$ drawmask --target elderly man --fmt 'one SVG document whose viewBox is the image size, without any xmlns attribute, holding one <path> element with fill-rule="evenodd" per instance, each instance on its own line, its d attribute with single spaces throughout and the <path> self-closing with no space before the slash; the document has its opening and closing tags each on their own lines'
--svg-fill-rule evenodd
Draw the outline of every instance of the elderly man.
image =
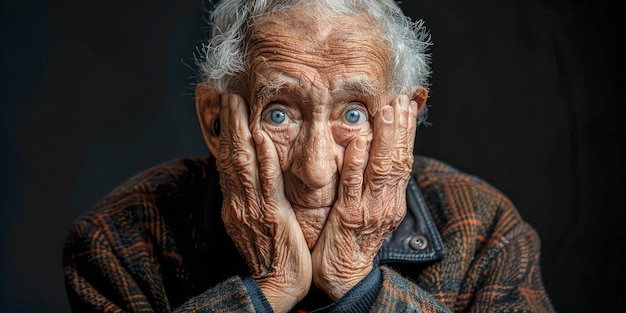
<svg viewBox="0 0 626 313">
<path fill-rule="evenodd" d="M 145 171 L 121 185 L 73 225 L 65 247 L 64 264 L 69 301 L 74 312 L 197 312 L 230 311 L 284 312 L 297 311 L 364 312 L 549 312 L 554 311 L 542 283 L 539 265 L 539 239 L 532 227 L 525 223 L 509 200 L 490 185 L 433 159 L 412 155 L 416 128 L 424 117 L 427 90 L 429 37 L 421 23 L 412 22 L 393 1 L 367 0 L 295 0 L 269 1 L 223 0 L 212 13 L 212 36 L 199 63 L 202 75 L 196 89 L 196 106 L 204 137 L 212 157 L 179 159 Z"/>
</svg>

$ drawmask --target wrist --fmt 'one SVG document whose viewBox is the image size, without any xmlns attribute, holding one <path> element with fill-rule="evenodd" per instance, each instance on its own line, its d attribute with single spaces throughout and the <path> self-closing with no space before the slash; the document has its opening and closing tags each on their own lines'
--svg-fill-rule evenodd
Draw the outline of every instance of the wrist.
<svg viewBox="0 0 626 313">
<path fill-rule="evenodd" d="M 329 273 L 318 272 L 314 276 L 314 281 L 317 288 L 324 291 L 329 298 L 333 301 L 336 301 L 344 296 L 347 292 L 351 290 L 371 273 L 373 268 L 372 263 L 370 265 L 362 269 L 347 271 L 340 273 L 335 272 L 331 274 Z"/>
<path fill-rule="evenodd" d="M 285 284 L 277 284 L 268 279 L 256 280 L 260 289 L 272 308 L 274 312 L 288 312 L 299 302 L 305 297 L 309 290 L 310 284 L 303 286 L 285 286 Z"/>
</svg>

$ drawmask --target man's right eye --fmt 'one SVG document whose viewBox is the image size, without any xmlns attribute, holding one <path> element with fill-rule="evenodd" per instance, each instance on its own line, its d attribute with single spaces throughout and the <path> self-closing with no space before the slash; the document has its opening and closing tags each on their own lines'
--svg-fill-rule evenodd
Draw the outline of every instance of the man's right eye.
<svg viewBox="0 0 626 313">
<path fill-rule="evenodd" d="M 275 124 L 282 124 L 287 118 L 286 114 L 282 110 L 274 109 L 269 112 L 269 116 L 268 116 L 270 121 Z"/>
</svg>

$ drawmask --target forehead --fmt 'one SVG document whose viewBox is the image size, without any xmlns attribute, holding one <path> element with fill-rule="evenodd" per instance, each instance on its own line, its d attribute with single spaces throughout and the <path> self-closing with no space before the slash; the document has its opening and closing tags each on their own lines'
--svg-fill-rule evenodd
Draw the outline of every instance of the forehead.
<svg viewBox="0 0 626 313">
<path fill-rule="evenodd" d="M 247 35 L 247 61 L 250 67 L 251 82 L 254 86 L 263 80 L 284 80 L 285 84 L 305 82 L 313 86 L 334 90 L 346 86 L 360 86 L 374 92 L 382 91 L 387 88 L 388 63 L 390 54 L 385 41 L 379 36 L 381 26 L 365 14 L 324 18 L 314 18 L 302 11 L 291 11 L 271 15 L 257 19 Z"/>
</svg>

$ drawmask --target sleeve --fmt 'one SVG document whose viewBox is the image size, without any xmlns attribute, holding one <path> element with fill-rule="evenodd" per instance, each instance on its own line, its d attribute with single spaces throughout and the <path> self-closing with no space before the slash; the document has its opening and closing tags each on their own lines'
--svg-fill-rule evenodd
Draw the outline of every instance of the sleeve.
<svg viewBox="0 0 626 313">
<path fill-rule="evenodd" d="M 362 280 L 339 299 L 329 307 L 329 313 L 352 313 L 369 312 L 374 302 L 382 284 L 382 277 L 380 269 L 376 266 L 374 266 L 373 270 Z"/>
<path fill-rule="evenodd" d="M 477 268 L 483 268 L 481 288 L 476 292 L 470 312 L 502 312 L 506 311 L 519 312 L 554 312 L 554 309 L 544 287 L 540 269 L 540 245 L 539 238 L 535 230 L 529 224 L 521 223 L 514 228 L 501 240 L 496 241 L 486 253 L 494 256 L 478 264 Z"/>
<path fill-rule="evenodd" d="M 108 238 L 115 235 L 105 227 L 98 227 L 88 221 L 80 220 L 73 225 L 64 247 L 63 260 L 67 295 L 72 312 L 206 312 L 210 311 L 231 312 L 254 312 L 254 306 L 241 279 L 235 276 L 190 299 L 178 308 L 171 308 L 162 280 L 157 269 L 158 265 L 151 261 L 148 243 L 141 241 L 136 241 L 121 249 L 113 249 Z"/>
<path fill-rule="evenodd" d="M 251 298 L 256 312 L 259 313 L 272 313 L 273 310 L 270 304 L 260 288 L 256 281 L 250 277 L 243 278 L 243 282 L 247 289 L 247 291 Z"/>
</svg>

